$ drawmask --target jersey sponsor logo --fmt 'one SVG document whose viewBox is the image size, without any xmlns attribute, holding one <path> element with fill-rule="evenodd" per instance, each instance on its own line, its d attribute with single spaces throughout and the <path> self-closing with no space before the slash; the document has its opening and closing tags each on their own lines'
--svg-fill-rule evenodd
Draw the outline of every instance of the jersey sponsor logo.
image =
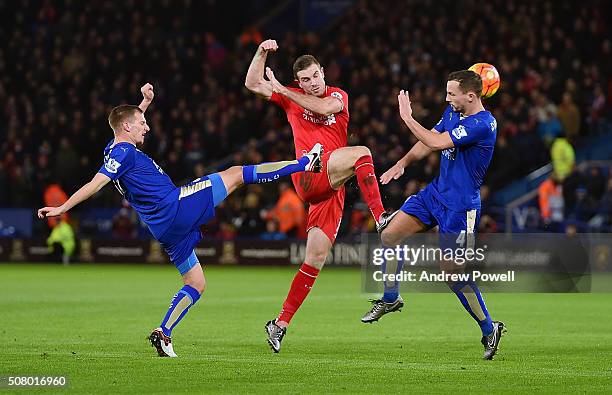
<svg viewBox="0 0 612 395">
<path fill-rule="evenodd" d="M 448 159 L 448 160 L 452 160 L 454 161 L 456 157 L 456 147 L 451 147 L 453 148 L 449 148 L 442 151 L 442 155 Z"/>
<path fill-rule="evenodd" d="M 121 163 L 117 161 L 113 158 L 109 158 L 105 161 L 104 168 L 110 173 L 116 174 L 118 170 L 118 169 L 121 165 Z"/>
<path fill-rule="evenodd" d="M 336 123 L 336 119 L 335 114 L 331 114 L 327 116 L 313 113 L 305 108 L 302 115 L 303 119 L 313 123 L 329 126 Z"/>
<path fill-rule="evenodd" d="M 464 126 L 462 125 L 460 125 L 451 131 L 453 132 L 451 132 L 455 138 L 459 140 L 460 139 L 467 136 L 467 132 Z"/>
</svg>

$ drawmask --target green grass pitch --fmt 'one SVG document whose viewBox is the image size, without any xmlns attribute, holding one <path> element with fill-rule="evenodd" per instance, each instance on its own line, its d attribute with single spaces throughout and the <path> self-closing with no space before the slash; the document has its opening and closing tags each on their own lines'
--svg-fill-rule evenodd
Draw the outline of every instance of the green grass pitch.
<svg viewBox="0 0 612 395">
<path fill-rule="evenodd" d="M 493 318 L 505 321 L 509 330 L 501 344 L 500 353 L 494 361 L 481 361 L 480 331 L 452 294 L 404 294 L 407 303 L 402 312 L 386 316 L 380 322 L 366 326 L 358 320 L 368 308 L 367 295 L 362 294 L 360 272 L 356 269 L 324 269 L 305 304 L 294 319 L 279 354 L 272 354 L 265 341 L 263 324 L 277 313 L 296 268 L 246 267 L 205 267 L 209 289 L 173 333 L 177 359 L 158 358 L 144 337 L 159 323 L 180 280 L 173 266 L 35 265 L 0 265 L 0 315 L 1 319 L 0 375 L 66 375 L 69 381 L 68 389 L 35 389 L 39 392 L 106 393 L 371 393 L 479 393 L 570 392 L 603 393 L 612 391 L 612 294 L 485 294 Z"/>
</svg>

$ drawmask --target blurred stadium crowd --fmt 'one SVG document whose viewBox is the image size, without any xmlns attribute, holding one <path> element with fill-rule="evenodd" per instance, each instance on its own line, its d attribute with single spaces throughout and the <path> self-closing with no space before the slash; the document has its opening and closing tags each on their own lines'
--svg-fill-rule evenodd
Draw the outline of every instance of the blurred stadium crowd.
<svg viewBox="0 0 612 395">
<path fill-rule="evenodd" d="M 501 90 L 484 104 L 495 114 L 499 128 L 496 148 L 483 193 L 483 229 L 498 230 L 487 197 L 495 190 L 550 161 L 550 149 L 555 140 L 567 138 L 570 150 L 580 147 L 587 137 L 609 130 L 612 99 L 612 43 L 604 2 L 544 1 L 535 2 L 503 1 L 358 1 L 323 30 L 316 33 L 298 33 L 288 24 L 283 35 L 268 37 L 266 23 L 253 27 L 274 2 L 266 1 L 239 3 L 211 1 L 57 1 L 51 0 L 16 2 L 0 0 L 0 171 L 0 207 L 39 207 L 48 184 L 57 183 L 69 194 L 86 182 L 101 165 L 103 148 L 112 136 L 105 117 L 114 105 L 140 102 L 139 86 L 152 81 L 157 95 L 147 114 L 151 131 L 145 149 L 178 185 L 225 166 L 292 158 L 293 150 L 292 134 L 282 111 L 249 93 L 243 86 L 247 67 L 260 40 L 275 37 L 281 49 L 268 59 L 279 80 L 289 85 L 293 60 L 303 52 L 316 55 L 324 67 L 327 83 L 341 87 L 349 93 L 350 144 L 364 144 L 371 149 L 380 175 L 417 142 L 397 117 L 397 91 L 409 88 L 416 118 L 429 128 L 435 124 L 443 110 L 447 74 L 480 61 L 495 63 L 502 77 Z M 271 238 L 303 235 L 303 208 L 286 185 L 244 187 L 221 207 L 208 235 L 223 238 L 260 236 Z M 564 210 L 588 221 L 604 201 L 612 201 L 612 177 L 604 171 L 595 178 L 577 176 L 572 170 L 555 182 L 559 183 L 572 174 Z M 410 167 L 400 181 L 383 188 L 383 202 L 392 210 L 436 176 L 440 154 L 433 154 L 417 166 Z M 374 228 L 356 189 L 349 185 L 341 236 Z M 117 207 L 117 237 L 131 237 L 134 217 L 121 208 L 121 196 L 110 187 L 86 204 L 92 207 Z M 586 195 L 594 210 L 576 209 L 577 195 Z"/>
</svg>

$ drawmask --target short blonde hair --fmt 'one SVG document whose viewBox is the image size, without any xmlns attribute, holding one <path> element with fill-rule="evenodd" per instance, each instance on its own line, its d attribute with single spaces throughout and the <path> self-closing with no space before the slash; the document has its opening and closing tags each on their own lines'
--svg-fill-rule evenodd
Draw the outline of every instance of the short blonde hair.
<svg viewBox="0 0 612 395">
<path fill-rule="evenodd" d="M 128 117 L 132 117 L 138 112 L 142 113 L 143 112 L 138 106 L 132 105 L 120 105 L 112 109 L 108 117 L 108 121 L 110 126 L 114 131 L 118 131 L 120 129 L 121 123 L 125 121 Z"/>
</svg>

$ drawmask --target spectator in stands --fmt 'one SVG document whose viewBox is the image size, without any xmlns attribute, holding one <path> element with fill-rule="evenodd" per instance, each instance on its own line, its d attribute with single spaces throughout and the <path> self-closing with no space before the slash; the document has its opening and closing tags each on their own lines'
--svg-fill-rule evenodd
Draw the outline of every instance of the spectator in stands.
<svg viewBox="0 0 612 395">
<path fill-rule="evenodd" d="M 287 182 L 281 182 L 278 187 L 279 191 L 279 197 L 277 203 L 269 212 L 264 215 L 267 220 L 273 219 L 277 221 L 279 226 L 279 231 L 293 238 L 305 238 L 306 234 L 306 211 L 303 203 L 293 188 Z"/>
<path fill-rule="evenodd" d="M 76 248 L 76 239 L 74 231 L 69 222 L 69 216 L 67 212 L 60 216 L 47 218 L 47 224 L 52 231 L 46 241 L 51 255 L 51 259 L 55 261 L 60 261 L 67 265 Z M 50 184 L 45 189 L 43 199 L 46 206 L 60 206 L 68 200 L 68 196 L 64 191 L 59 184 Z"/>
<path fill-rule="evenodd" d="M 46 241 L 53 261 L 60 261 L 65 265 L 69 264 L 70 260 L 74 253 L 76 248 L 76 240 L 73 228 L 67 221 L 62 221 L 54 227 Z"/>
<path fill-rule="evenodd" d="M 575 142 L 578 137 L 580 129 L 580 112 L 577 106 L 573 100 L 572 95 L 568 92 L 564 92 L 562 101 L 557 108 L 557 116 L 559 119 L 566 137 L 571 141 Z"/>
<path fill-rule="evenodd" d="M 266 223 L 266 231 L 261 234 L 260 237 L 263 240 L 283 240 L 287 239 L 287 235 L 284 233 L 279 231 L 278 221 L 274 219 L 269 219 Z"/>
<path fill-rule="evenodd" d="M 59 0 L 51 2 L 0 2 L 3 44 L 0 50 L 0 205 L 34 206 L 40 185 L 63 180 L 65 170 L 83 169 L 78 174 L 88 174 L 100 167 L 99 151 L 109 140 L 105 116 L 108 104 L 131 100 L 139 90 L 128 81 L 149 79 L 161 88 L 148 145 L 152 156 L 171 176 L 178 177 L 188 167 L 204 174 L 230 164 L 248 162 L 252 151 L 260 152 L 265 160 L 289 159 L 292 154 L 283 114 L 244 91 L 241 76 L 253 52 L 246 49 L 267 27 L 249 28 L 260 14 L 268 13 L 271 1 L 244 2 L 249 11 L 237 16 L 225 1 L 187 2 L 189 9 L 169 1 L 104 2 L 104 7 L 93 7 L 90 3 Z M 444 109 L 434 100 L 447 70 L 465 68 L 484 55 L 494 59 L 502 78 L 502 88 L 484 105 L 496 115 L 500 129 L 488 183 L 496 189 L 548 162 L 549 158 L 537 135 L 538 117 L 553 109 L 569 140 L 578 147 L 580 138 L 609 127 L 612 81 L 610 73 L 611 44 L 601 2 L 541 1 L 525 6 L 513 1 L 491 4 L 467 3 L 457 8 L 451 0 L 432 2 L 397 2 L 391 10 L 386 2 L 357 1 L 337 18 L 333 28 L 316 34 L 295 35 L 293 26 L 276 26 L 283 50 L 274 57 L 278 64 L 289 64 L 304 50 L 318 53 L 328 66 L 327 79 L 350 93 L 351 143 L 369 145 L 378 169 L 386 169 L 398 146 L 409 147 L 414 143 L 399 125 L 390 91 L 399 86 L 414 86 L 415 116 L 431 127 Z M 402 181 L 428 182 L 437 171 L 437 163 L 424 162 L 406 171 Z M 99 206 L 115 206 L 118 198 L 109 188 L 90 203 Z M 401 199 L 394 184 L 380 191 L 394 204 Z M 262 205 L 274 204 L 270 187 L 257 192 Z M 471 24 L 454 24 L 463 13 L 481 16 Z M 471 37 L 458 57 L 453 37 Z M 291 70 L 278 70 L 278 79 L 291 82 Z M 130 29 L 123 29 L 116 21 L 130 21 Z M 407 42 L 402 32 L 410 28 L 412 38 Z M 204 163 L 215 163 L 210 170 L 197 166 Z M 117 43 L 139 43 L 126 49 Z M 75 185 L 65 184 L 66 192 L 72 193 Z M 572 9 L 574 18 L 567 18 L 567 9 Z M 227 155 L 244 147 L 234 158 Z M 427 34 L 433 25 L 437 34 Z M 265 138 L 271 129 L 275 138 Z M 189 98 L 180 97 L 186 92 L 192 92 Z M 562 96 L 558 110 L 553 107 Z M 233 24 L 223 23 L 230 16 Z M 449 12 L 438 13 L 440 6 Z"/>
<path fill-rule="evenodd" d="M 562 133 L 562 127 L 561 123 L 557 117 L 556 112 L 556 108 L 552 107 L 547 109 L 543 117 L 538 126 L 538 133 L 540 137 L 544 143 L 547 147 L 551 146 L 552 142 Z"/>
<path fill-rule="evenodd" d="M 553 141 L 550 151 L 554 174 L 557 180 L 561 182 L 573 171 L 575 164 L 575 152 L 573 147 L 569 141 L 561 134 Z"/>
<path fill-rule="evenodd" d="M 138 220 L 136 212 L 130 208 L 129 202 L 124 199 L 120 210 L 113 216 L 112 227 L 112 236 L 117 239 L 126 240 L 136 239 L 138 235 Z"/>
<path fill-rule="evenodd" d="M 575 192 L 576 196 L 574 205 L 571 209 L 568 215 L 568 219 L 580 222 L 581 223 L 586 223 L 590 221 L 592 217 L 596 214 L 598 206 L 598 202 L 593 196 L 589 195 L 587 189 L 583 187 L 578 187 Z"/>
<path fill-rule="evenodd" d="M 553 174 L 542 183 L 538 188 L 540 213 L 543 226 L 552 231 L 560 231 L 564 218 L 564 206 L 562 190 L 562 186 L 557 178 Z"/>
</svg>

